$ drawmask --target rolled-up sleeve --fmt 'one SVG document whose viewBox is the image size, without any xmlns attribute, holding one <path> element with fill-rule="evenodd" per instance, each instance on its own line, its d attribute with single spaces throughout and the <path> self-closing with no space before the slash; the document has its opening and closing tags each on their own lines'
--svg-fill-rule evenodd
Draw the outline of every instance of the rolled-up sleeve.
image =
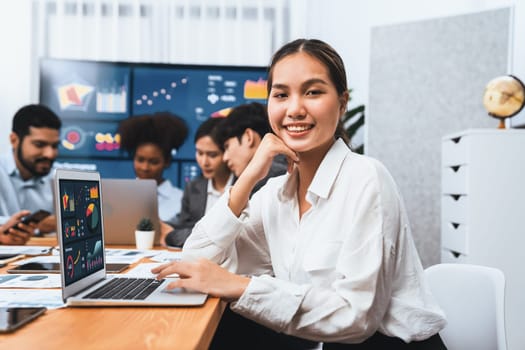
<svg viewBox="0 0 525 350">
<path fill-rule="evenodd" d="M 229 196 L 229 190 L 223 194 L 212 208 L 202 219 L 198 221 L 183 248 L 182 259 L 193 260 L 200 258 L 205 258 L 213 261 L 232 272 L 249 275 L 272 274 L 271 262 L 265 237 L 260 220 L 250 209 L 253 204 L 249 204 L 241 214 L 239 218 L 235 216 L 228 206 Z"/>
</svg>

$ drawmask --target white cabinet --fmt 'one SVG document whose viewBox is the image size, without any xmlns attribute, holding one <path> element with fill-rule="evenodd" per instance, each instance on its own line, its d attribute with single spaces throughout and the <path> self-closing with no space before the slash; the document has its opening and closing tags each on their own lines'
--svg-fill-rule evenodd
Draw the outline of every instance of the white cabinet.
<svg viewBox="0 0 525 350">
<path fill-rule="evenodd" d="M 525 333 L 522 328 L 525 323 L 525 138 L 525 130 L 512 129 L 506 130 L 472 129 L 443 137 L 442 142 L 441 255 L 442 262 L 469 263 L 498 267 L 504 272 L 506 279 L 506 314 L 507 336 L 509 350 L 525 349 Z"/>
</svg>

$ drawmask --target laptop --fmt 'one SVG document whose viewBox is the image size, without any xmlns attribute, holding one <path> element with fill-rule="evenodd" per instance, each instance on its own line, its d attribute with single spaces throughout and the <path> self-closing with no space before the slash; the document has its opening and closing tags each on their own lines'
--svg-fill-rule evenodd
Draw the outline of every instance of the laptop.
<svg viewBox="0 0 525 350">
<path fill-rule="evenodd" d="M 105 259 L 105 238 L 102 203 L 103 194 L 99 173 L 88 171 L 56 169 L 54 179 L 54 193 L 55 211 L 57 219 L 57 230 L 60 252 L 60 270 L 63 299 L 66 305 L 77 306 L 156 306 L 201 305 L 206 301 L 208 295 L 181 289 L 166 291 L 165 286 L 176 278 L 167 278 L 161 281 L 150 278 L 136 278 L 114 275 L 107 275 Z"/>
<path fill-rule="evenodd" d="M 105 244 L 122 245 L 135 245 L 135 238 L 134 233 L 137 225 L 140 219 L 146 217 L 151 219 L 154 225 L 155 235 L 154 244 L 159 246 L 160 236 L 160 226 L 158 213 L 157 192 L 157 185 L 155 180 L 151 179 L 101 179 L 102 190 L 104 194 L 102 203 L 103 209 L 105 240 Z"/>
</svg>

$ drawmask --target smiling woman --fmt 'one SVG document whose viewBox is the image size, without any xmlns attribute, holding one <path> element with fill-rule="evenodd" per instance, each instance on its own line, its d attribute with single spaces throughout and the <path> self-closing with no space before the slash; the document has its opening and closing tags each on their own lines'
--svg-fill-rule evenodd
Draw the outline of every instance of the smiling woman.
<svg viewBox="0 0 525 350">
<path fill-rule="evenodd" d="M 170 288 L 182 287 L 206 292 L 232 302 L 230 307 L 238 318 L 224 318 L 216 333 L 212 349 L 250 347 L 260 343 L 267 347 L 294 349 L 316 348 L 321 341 L 324 349 L 445 349 L 438 333 L 446 324 L 442 310 L 434 301 L 426 284 L 421 263 L 414 244 L 402 199 L 388 170 L 377 160 L 352 152 L 342 139 L 341 116 L 345 113 L 348 94 L 344 67 L 341 57 L 327 44 L 318 40 L 299 39 L 284 46 L 273 56 L 268 79 L 268 113 L 273 132 L 265 135 L 254 156 L 232 187 L 197 224 L 183 247 L 183 260 L 153 269 L 160 279 L 172 273 L 179 273 L 180 279 L 170 284 Z M 288 174 L 271 179 L 251 199 L 248 195 L 257 182 L 268 173 L 273 158 L 279 154 L 285 155 L 290 163 Z M 239 344 L 239 328 L 250 343 Z"/>
<path fill-rule="evenodd" d="M 269 74 L 278 79 L 269 79 L 270 93 L 268 104 L 268 111 L 270 123 L 277 136 L 290 148 L 301 155 L 301 162 L 305 162 L 307 154 L 315 151 L 322 158 L 334 142 L 334 135 L 341 117 L 345 111 L 348 95 L 346 87 L 340 93 L 331 81 L 324 65 L 316 58 L 304 53 L 300 52 L 283 58 L 278 65 L 274 66 L 273 71 Z M 309 79 L 300 79 L 308 73 Z M 303 67 L 299 71 L 297 67 Z"/>
</svg>

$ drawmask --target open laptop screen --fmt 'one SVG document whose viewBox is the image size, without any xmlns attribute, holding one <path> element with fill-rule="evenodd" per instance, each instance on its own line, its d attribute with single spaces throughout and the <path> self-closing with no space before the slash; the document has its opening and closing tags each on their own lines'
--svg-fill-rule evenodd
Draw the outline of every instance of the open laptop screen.
<svg viewBox="0 0 525 350">
<path fill-rule="evenodd" d="M 100 191 L 100 181 L 82 180 L 60 179 L 58 183 L 59 187 L 60 217 L 61 232 L 63 261 L 65 265 L 64 282 L 66 286 L 105 268 L 102 236 L 103 224 L 102 226 Z"/>
</svg>

